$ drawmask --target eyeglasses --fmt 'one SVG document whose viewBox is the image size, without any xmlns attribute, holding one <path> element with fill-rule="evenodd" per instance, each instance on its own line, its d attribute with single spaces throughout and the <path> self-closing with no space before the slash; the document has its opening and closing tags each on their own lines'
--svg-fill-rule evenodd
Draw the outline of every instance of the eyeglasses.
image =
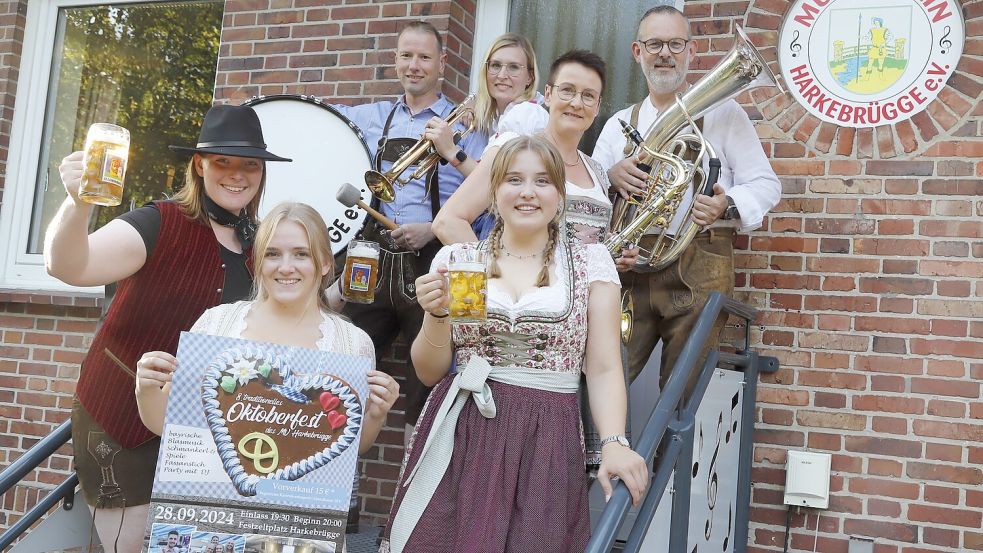
<svg viewBox="0 0 983 553">
<path fill-rule="evenodd" d="M 592 89 L 585 89 L 578 92 L 574 86 L 567 84 L 555 85 L 550 83 L 551 88 L 555 90 L 558 97 L 565 101 L 572 101 L 579 93 L 582 103 L 586 106 L 594 106 L 598 101 L 600 97 L 600 93 Z"/>
<path fill-rule="evenodd" d="M 649 54 L 658 54 L 662 51 L 663 45 L 666 45 L 671 53 L 678 54 L 682 52 L 690 41 L 688 39 L 676 38 L 667 40 L 653 39 L 645 41 L 635 41 L 642 45 Z"/>
<path fill-rule="evenodd" d="M 492 76 L 497 76 L 504 69 L 509 77 L 516 77 L 520 75 L 521 71 L 528 66 L 515 63 L 502 64 L 502 62 L 494 61 L 488 61 L 486 64 L 487 73 Z"/>
</svg>

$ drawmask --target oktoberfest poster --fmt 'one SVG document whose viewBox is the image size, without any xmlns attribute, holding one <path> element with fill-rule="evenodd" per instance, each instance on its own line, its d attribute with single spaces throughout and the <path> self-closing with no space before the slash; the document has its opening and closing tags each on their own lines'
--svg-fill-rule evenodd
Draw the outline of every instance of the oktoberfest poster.
<svg viewBox="0 0 983 553">
<path fill-rule="evenodd" d="M 368 395 L 367 376 L 370 362 L 365 358 L 223 337 L 182 333 L 177 353 L 178 364 L 170 392 L 146 532 L 148 553 L 234 553 L 294 551 L 330 553 L 342 551 L 350 495 L 356 467 L 362 417 Z"/>
</svg>

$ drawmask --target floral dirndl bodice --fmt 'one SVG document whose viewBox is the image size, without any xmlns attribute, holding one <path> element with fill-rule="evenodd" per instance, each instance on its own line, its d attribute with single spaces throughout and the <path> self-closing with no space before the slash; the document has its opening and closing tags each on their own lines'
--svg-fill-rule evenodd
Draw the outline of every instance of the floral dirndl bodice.
<svg viewBox="0 0 983 553">
<path fill-rule="evenodd" d="M 612 204 L 607 195 L 610 187 L 610 183 L 606 173 L 597 162 L 584 154 L 579 153 L 594 183 L 594 187 L 590 189 L 583 189 L 568 181 L 566 187 L 565 228 L 569 237 L 574 238 L 586 244 L 593 244 L 603 241 L 608 232 L 613 209 Z"/>
<path fill-rule="evenodd" d="M 452 330 L 458 368 L 465 367 L 472 356 L 478 355 L 494 366 L 522 366 L 557 372 L 578 374 L 582 371 L 587 335 L 587 311 L 590 283 L 599 280 L 621 285 L 611 257 L 601 244 L 584 245 L 575 240 L 561 240 L 557 247 L 551 285 L 534 290 L 515 301 L 492 282 L 488 282 L 487 319 L 479 324 L 456 324 Z M 456 244 L 443 248 L 434 259 L 433 268 L 448 261 L 450 250 L 471 247 L 487 247 L 484 242 L 466 244 Z"/>
</svg>

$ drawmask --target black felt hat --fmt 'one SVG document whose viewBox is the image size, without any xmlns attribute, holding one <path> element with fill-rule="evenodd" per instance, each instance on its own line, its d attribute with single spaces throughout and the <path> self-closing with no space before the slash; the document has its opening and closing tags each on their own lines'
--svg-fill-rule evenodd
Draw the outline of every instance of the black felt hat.
<svg viewBox="0 0 983 553">
<path fill-rule="evenodd" d="M 181 152 L 215 154 L 243 157 L 257 158 L 269 161 L 292 161 L 269 152 L 265 143 L 259 118 L 254 110 L 248 106 L 218 105 L 211 107 L 205 116 L 196 147 L 189 147 L 170 145 L 170 149 Z"/>
</svg>

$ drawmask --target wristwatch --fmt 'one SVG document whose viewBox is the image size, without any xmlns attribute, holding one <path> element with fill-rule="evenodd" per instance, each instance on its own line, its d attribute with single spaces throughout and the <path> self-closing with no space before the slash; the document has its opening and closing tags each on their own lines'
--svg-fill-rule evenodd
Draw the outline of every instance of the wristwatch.
<svg viewBox="0 0 983 553">
<path fill-rule="evenodd" d="M 740 216 L 738 209 L 733 199 L 729 196 L 727 196 L 727 200 L 728 204 L 721 218 L 727 220 L 738 219 Z"/>
<path fill-rule="evenodd" d="M 605 438 L 601 440 L 601 448 L 609 443 L 616 442 L 626 447 L 630 448 L 631 446 L 628 440 L 625 435 L 613 435 Z"/>
<path fill-rule="evenodd" d="M 458 149 L 458 150 L 453 159 L 449 161 L 452 166 L 456 168 L 457 167 L 468 159 L 467 153 L 462 149 Z"/>
</svg>

